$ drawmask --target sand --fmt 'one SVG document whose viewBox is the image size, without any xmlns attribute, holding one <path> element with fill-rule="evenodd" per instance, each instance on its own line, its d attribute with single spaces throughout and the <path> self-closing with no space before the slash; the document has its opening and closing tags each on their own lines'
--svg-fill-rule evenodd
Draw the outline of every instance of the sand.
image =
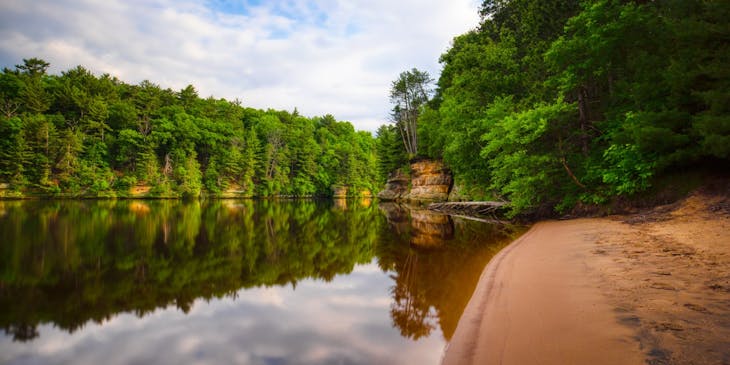
<svg viewBox="0 0 730 365">
<path fill-rule="evenodd" d="M 631 216 L 541 222 L 498 254 L 487 266 L 444 354 L 443 364 L 730 364 L 730 206 L 726 197 L 705 195 L 697 193 L 680 203 Z"/>
</svg>

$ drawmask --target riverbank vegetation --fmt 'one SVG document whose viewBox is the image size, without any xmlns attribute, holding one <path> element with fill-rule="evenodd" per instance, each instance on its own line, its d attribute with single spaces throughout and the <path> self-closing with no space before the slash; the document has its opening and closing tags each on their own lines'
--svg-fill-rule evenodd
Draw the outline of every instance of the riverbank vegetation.
<svg viewBox="0 0 730 365">
<path fill-rule="evenodd" d="M 566 212 L 579 205 L 606 204 L 620 197 L 631 198 L 648 190 L 666 175 L 701 167 L 720 172 L 728 168 L 730 159 L 730 50 L 728 46 L 730 6 L 727 2 L 688 0 L 673 0 L 653 2 L 604 0 L 581 1 L 487 0 L 482 3 L 480 27 L 453 39 L 452 47 L 440 57 L 443 67 L 434 95 L 418 117 L 419 155 L 442 159 L 453 170 L 456 183 L 470 191 L 473 199 L 499 198 L 511 201 L 512 214 Z M 385 126 L 378 131 L 378 146 L 381 153 L 393 148 L 397 129 Z M 396 165 L 404 159 L 380 161 L 384 168 Z"/>
<path fill-rule="evenodd" d="M 122 197 L 127 196 L 171 197 L 210 195 L 259 196 L 328 196 L 344 185 L 352 195 L 381 188 L 389 172 L 406 166 L 412 158 L 442 159 L 452 171 L 460 192 L 468 198 L 510 200 L 512 214 L 565 212 L 581 205 L 603 205 L 619 199 L 633 199 L 662 184 L 663 179 L 699 168 L 720 171 L 730 169 L 730 48 L 729 5 L 723 2 L 673 0 L 654 2 L 605 0 L 578 1 L 484 0 L 479 27 L 454 39 L 451 48 L 440 57 L 443 69 L 433 91 L 429 74 L 415 69 L 401 73 L 391 86 L 392 124 L 380 127 L 375 138 L 329 116 L 308 118 L 295 111 L 258 110 L 242 106 L 242 102 L 200 97 L 192 85 L 176 92 L 146 81 L 133 86 L 108 75 L 95 76 L 82 66 L 51 76 L 46 61 L 33 58 L 0 73 L 0 196 Z"/>
<path fill-rule="evenodd" d="M 331 195 L 335 186 L 348 186 L 350 195 L 376 189 L 377 169 L 374 138 L 367 132 L 357 132 L 350 123 L 338 121 L 330 115 L 311 118 L 302 116 L 296 111 L 259 110 L 242 106 L 242 102 L 200 97 L 192 85 L 178 91 L 166 89 L 147 81 L 133 86 L 107 74 L 98 76 L 81 66 L 53 75 L 47 74 L 48 62 L 32 57 L 13 69 L 4 68 L 0 77 L 0 192 L 7 196 L 121 197 L 132 195 L 135 188 L 148 197 L 196 197 L 202 194 L 215 196 L 230 192 L 237 196 L 294 196 Z"/>
</svg>

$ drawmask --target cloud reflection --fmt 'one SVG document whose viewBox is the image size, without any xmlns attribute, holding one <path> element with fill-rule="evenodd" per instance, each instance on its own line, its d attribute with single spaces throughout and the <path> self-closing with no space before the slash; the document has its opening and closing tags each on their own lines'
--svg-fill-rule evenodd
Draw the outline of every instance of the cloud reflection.
<svg viewBox="0 0 730 365">
<path fill-rule="evenodd" d="M 294 289 L 290 287 L 257 288 L 239 291 L 236 298 L 229 297 L 207 301 L 200 299 L 195 301 L 187 315 L 175 308 L 161 309 L 141 318 L 131 314 L 116 315 L 104 324 L 89 324 L 72 335 L 48 325 L 39 326 L 41 336 L 35 341 L 19 345 L 6 337 L 0 339 L 0 363 L 147 364 L 178 364 L 183 363 L 206 364 L 234 363 L 241 364 L 366 364 L 435 363 L 439 361 L 444 343 L 439 333 L 417 343 L 404 338 L 392 327 L 388 311 L 381 310 L 389 305 L 388 289 L 393 283 L 386 273 L 370 269 L 374 264 L 355 269 L 351 275 L 337 277 L 325 287 L 315 280 L 304 280 Z"/>
<path fill-rule="evenodd" d="M 344 212 L 316 202 L 240 202 L 247 207 L 233 217 L 221 202 L 146 202 L 152 214 L 136 215 L 129 202 L 103 201 L 95 202 L 0 202 L 0 208 L 9 209 L 8 217 L 0 220 L 0 241 L 13 243 L 0 246 L 4 278 L 11 278 L 0 292 L 0 323 L 6 334 L 0 337 L 0 363 L 17 364 L 151 364 L 186 363 L 296 364 L 335 363 L 425 364 L 438 362 L 445 340 L 449 339 L 486 262 L 510 236 L 506 228 L 448 219 L 429 228 L 423 212 L 412 214 L 405 208 L 386 212 L 387 224 L 376 207 L 365 208 L 354 205 Z M 435 244 L 423 247 L 414 244 L 418 235 L 428 235 Z"/>
</svg>

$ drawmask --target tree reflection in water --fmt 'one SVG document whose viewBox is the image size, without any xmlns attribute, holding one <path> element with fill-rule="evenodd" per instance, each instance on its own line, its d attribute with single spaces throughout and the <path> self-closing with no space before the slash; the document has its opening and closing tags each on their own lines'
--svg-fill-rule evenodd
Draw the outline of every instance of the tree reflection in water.
<svg viewBox="0 0 730 365">
<path fill-rule="evenodd" d="M 395 326 L 399 328 L 402 336 L 416 340 L 424 336 L 428 336 L 435 327 L 437 323 L 436 314 L 431 311 L 431 306 L 427 299 L 422 287 L 417 282 L 418 255 L 413 252 L 409 252 L 406 256 L 405 261 L 397 275 L 390 275 L 396 283 L 391 289 L 393 300 L 391 307 L 391 317 Z"/>
<path fill-rule="evenodd" d="M 438 325 L 447 341 L 451 338 L 461 315 L 472 294 L 483 268 L 491 257 L 521 232 L 522 228 L 505 225 L 493 225 L 457 218 L 420 208 L 381 202 L 380 207 L 387 219 L 388 227 L 382 227 L 396 234 L 380 235 L 381 240 L 375 251 L 381 269 L 394 272 L 391 276 L 395 282 L 391 290 L 393 301 L 391 308 L 391 317 L 403 336 L 416 340 L 429 334 Z"/>
<path fill-rule="evenodd" d="M 427 336 L 439 325 L 447 340 L 451 336 L 485 263 L 515 232 L 503 226 L 490 226 L 385 204 L 361 204 L 335 205 L 331 202 L 299 201 L 295 202 L 222 200 L 201 202 L 155 201 L 52 201 L 0 202 L 0 326 L 17 341 L 27 341 L 40 336 L 36 326 L 47 322 L 72 333 L 90 321 L 100 323 L 122 312 L 132 312 L 142 317 L 157 309 L 173 305 L 187 313 L 196 299 L 233 297 L 243 288 L 291 285 L 308 278 L 331 281 L 336 275 L 350 273 L 356 265 L 369 263 L 375 257 L 380 267 L 393 278 L 391 317 L 403 336 L 415 339 Z"/>
</svg>

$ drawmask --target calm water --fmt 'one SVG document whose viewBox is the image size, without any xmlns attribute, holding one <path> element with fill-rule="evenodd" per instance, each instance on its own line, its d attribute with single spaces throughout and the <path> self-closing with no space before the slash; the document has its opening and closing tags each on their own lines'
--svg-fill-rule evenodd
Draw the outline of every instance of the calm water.
<svg viewBox="0 0 730 365">
<path fill-rule="evenodd" d="M 367 201 L 287 202 L 225 200 L 200 202 L 158 201 L 0 201 L 0 329 L 0 364 L 179 364 L 183 363 L 300 364 L 437 364 L 487 261 L 516 235 L 511 228 L 490 225 L 389 204 L 376 205 Z"/>
</svg>

